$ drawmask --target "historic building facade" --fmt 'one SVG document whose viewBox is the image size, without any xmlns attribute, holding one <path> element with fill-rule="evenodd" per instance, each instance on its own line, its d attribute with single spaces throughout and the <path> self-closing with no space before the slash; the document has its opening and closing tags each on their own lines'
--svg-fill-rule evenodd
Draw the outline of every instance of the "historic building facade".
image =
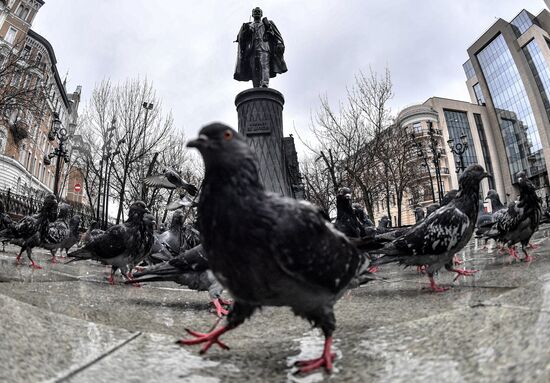
<svg viewBox="0 0 550 383">
<path fill-rule="evenodd" d="M 59 116 L 62 128 L 66 129 L 69 138 L 65 145 L 70 154 L 72 147 L 72 140 L 77 124 L 81 90 L 80 86 L 72 93 L 68 93 L 57 69 L 57 62 L 53 48 L 45 38 L 31 29 L 33 20 L 43 4 L 43 0 L 0 0 L 0 53 L 0 65 L 8 65 L 9 55 L 16 55 L 32 68 L 14 72 L 10 78 L 2 79 L 14 88 L 34 87 L 33 111 L 16 103 L 8 107 L 4 105 L 0 118 L 0 190 L 40 198 L 44 193 L 53 192 L 56 162 L 54 157 L 49 166 L 45 163 L 44 156 L 52 152 L 59 145 L 57 140 L 50 141 L 48 137 L 55 115 Z M 79 203 L 83 199 L 75 196 L 74 187 L 81 177 L 79 170 L 61 160 L 62 166 L 60 181 L 60 196 Z"/>
</svg>

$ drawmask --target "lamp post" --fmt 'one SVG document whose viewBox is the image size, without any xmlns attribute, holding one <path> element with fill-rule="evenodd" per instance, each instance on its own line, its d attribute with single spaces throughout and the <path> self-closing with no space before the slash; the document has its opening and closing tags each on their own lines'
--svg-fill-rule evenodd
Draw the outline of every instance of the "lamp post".
<svg viewBox="0 0 550 383">
<path fill-rule="evenodd" d="M 69 161 L 68 152 L 65 147 L 65 142 L 68 138 L 68 132 L 61 124 L 58 112 L 53 112 L 53 119 L 51 128 L 48 134 L 48 140 L 51 142 L 57 138 L 59 142 L 58 148 L 57 146 L 51 154 L 45 154 L 43 161 L 45 165 L 50 165 L 52 157 L 57 157 L 56 162 L 54 185 L 54 193 L 57 198 L 59 198 L 59 184 L 62 164 L 61 163 L 62 157 L 67 164 Z"/>
<path fill-rule="evenodd" d="M 142 156 L 143 164 L 142 168 L 145 169 L 145 163 L 146 165 L 145 157 L 146 135 L 147 128 L 148 116 L 149 111 L 153 109 L 153 103 L 144 102 L 143 101 L 142 106 L 145 110 L 144 124 L 143 135 L 143 149 Z M 142 186 L 141 197 L 144 202 L 146 198 L 147 189 L 144 183 Z"/>
<path fill-rule="evenodd" d="M 466 167 L 464 163 L 463 155 L 468 148 L 467 135 L 463 133 L 460 137 L 460 141 L 456 142 L 452 137 L 447 142 L 452 153 L 459 156 L 459 160 L 456 164 L 456 173 L 461 173 L 459 172 L 464 171 Z"/>
<path fill-rule="evenodd" d="M 443 188 L 441 174 L 440 161 L 441 155 L 441 151 L 438 144 L 437 139 L 435 136 L 436 131 L 433 127 L 433 122 L 428 120 L 428 134 L 430 138 L 430 148 L 432 152 L 432 159 L 434 166 L 436 178 L 439 203 L 443 198 Z"/>
</svg>

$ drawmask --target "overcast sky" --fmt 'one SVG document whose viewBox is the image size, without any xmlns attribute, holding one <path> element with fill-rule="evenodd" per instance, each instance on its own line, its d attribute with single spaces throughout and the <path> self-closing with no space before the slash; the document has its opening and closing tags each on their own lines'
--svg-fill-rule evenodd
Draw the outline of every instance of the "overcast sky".
<svg viewBox="0 0 550 383">
<path fill-rule="evenodd" d="M 395 96 L 391 104 L 394 114 L 405 106 L 424 101 L 432 95 L 469 101 L 462 65 L 467 58 L 466 50 L 498 17 L 509 21 L 524 8 L 536 15 L 545 7 L 543 0 L 363 0 L 253 1 L 209 0 L 195 1 L 173 0 L 47 0 L 33 23 L 33 29 L 51 42 L 57 56 L 59 73 L 63 78 L 68 70 L 68 90 L 72 91 L 76 85 L 82 85 L 85 103 L 95 84 L 107 77 L 116 82 L 138 75 L 152 80 L 166 108 L 173 110 L 176 126 L 184 130 L 188 137 L 194 137 L 202 125 L 214 120 L 226 122 L 236 128 L 238 122 L 233 100 L 237 93 L 251 86 L 251 82 L 246 83 L 233 80 L 236 51 L 235 37 L 242 23 L 248 21 L 253 7 L 260 6 L 267 17 L 276 23 L 285 41 L 288 72 L 271 80 L 269 85 L 285 95 L 284 123 L 285 135 L 293 132 L 294 126 L 300 131 L 307 131 L 311 113 L 319 107 L 319 94 L 327 94 L 333 104 L 345 97 L 346 85 L 352 85 L 355 74 L 370 67 L 382 73 L 387 65 L 392 74 Z"/>
</svg>

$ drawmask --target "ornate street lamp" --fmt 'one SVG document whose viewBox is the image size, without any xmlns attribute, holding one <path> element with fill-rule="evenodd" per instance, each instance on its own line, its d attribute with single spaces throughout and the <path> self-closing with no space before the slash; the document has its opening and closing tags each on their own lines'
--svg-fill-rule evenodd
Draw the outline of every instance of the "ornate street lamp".
<svg viewBox="0 0 550 383">
<path fill-rule="evenodd" d="M 460 141 L 456 142 L 452 137 L 447 142 L 452 153 L 458 156 L 460 160 L 456 162 L 456 173 L 460 173 L 460 172 L 465 170 L 466 167 L 464 162 L 463 155 L 468 148 L 467 134 L 462 133 L 460 137 Z"/>
<path fill-rule="evenodd" d="M 68 131 L 63 127 L 58 113 L 54 111 L 52 125 L 47 137 L 50 142 L 54 141 L 56 137 L 59 142 L 58 147 L 54 149 L 54 151 L 49 154 L 45 154 L 43 160 L 45 165 L 50 165 L 52 157 L 57 157 L 56 162 L 54 185 L 54 193 L 57 198 L 59 198 L 59 184 L 62 164 L 61 163 L 61 159 L 63 158 L 65 163 L 69 163 L 69 157 L 68 152 L 65 147 L 65 142 L 68 138 Z"/>
</svg>

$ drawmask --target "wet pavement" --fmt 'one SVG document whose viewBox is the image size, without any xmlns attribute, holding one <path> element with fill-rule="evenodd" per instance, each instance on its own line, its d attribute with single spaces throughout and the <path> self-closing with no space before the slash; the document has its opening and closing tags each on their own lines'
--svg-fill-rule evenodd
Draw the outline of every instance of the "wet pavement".
<svg viewBox="0 0 550 383">
<path fill-rule="evenodd" d="M 148 284 L 140 288 L 124 285 L 110 286 L 107 282 L 108 268 L 89 261 L 66 264 L 51 264 L 45 251 L 38 250 L 35 258 L 44 269 L 32 270 L 26 260 L 19 267 L 15 263 L 16 246 L 7 246 L 0 260 L 0 381 L 15 382 L 47 381 L 52 382 L 133 382 L 150 381 L 205 382 L 261 381 L 270 382 L 417 382 L 433 381 L 458 382 L 550 382 L 550 241 L 544 241 L 550 233 L 550 226 L 538 231 L 533 242 L 541 244 L 532 263 L 512 262 L 508 256 L 498 256 L 495 250 L 482 250 L 474 240 L 460 255 L 466 261 L 462 267 L 481 270 L 473 277 L 461 278 L 453 283 L 454 275 L 444 270 L 435 278 L 440 284 L 453 286 L 447 293 L 432 293 L 426 290 L 427 278 L 412 270 L 392 265 L 383 267 L 379 275 L 389 278 L 348 292 L 336 305 L 337 328 L 334 347 L 337 354 L 334 373 L 330 376 L 320 372 L 302 376 L 294 374 L 293 361 L 319 356 L 324 342 L 319 332 L 284 308 L 264 308 L 239 328 L 222 337 L 231 348 L 229 352 L 212 347 L 206 356 L 199 356 L 197 347 L 183 348 L 173 343 L 185 334 L 185 327 L 206 332 L 216 321 L 209 304 L 207 293 L 190 291 L 172 283 Z"/>
</svg>

